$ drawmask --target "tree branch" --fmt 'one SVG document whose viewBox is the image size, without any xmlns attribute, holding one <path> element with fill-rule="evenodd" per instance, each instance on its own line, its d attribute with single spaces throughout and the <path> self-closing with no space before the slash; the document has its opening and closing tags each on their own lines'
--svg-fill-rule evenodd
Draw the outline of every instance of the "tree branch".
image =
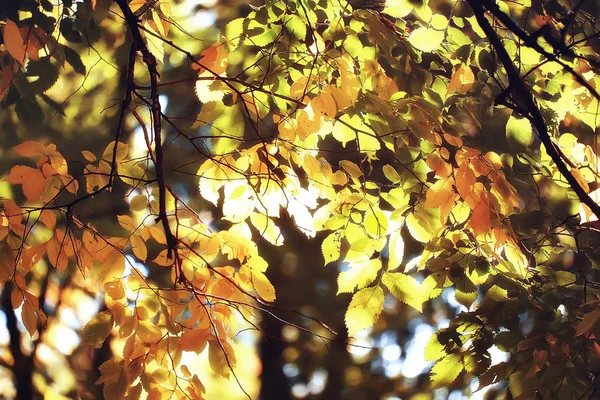
<svg viewBox="0 0 600 400">
<path fill-rule="evenodd" d="M 536 129 L 537 133 L 547 152 L 578 197 L 581 202 L 588 206 L 598 219 L 600 219 L 600 207 L 586 192 L 573 175 L 557 150 L 553 141 L 549 134 L 546 124 L 539 108 L 535 102 L 530 90 L 524 84 L 517 69 L 512 60 L 492 26 L 485 16 L 485 10 L 480 0 L 466 0 L 473 10 L 478 23 L 486 35 L 504 67 L 508 76 L 510 84 L 514 89 L 514 93 L 520 100 L 519 104 L 523 104 L 530 120 Z M 485 0 L 482 3 L 489 3 Z"/>
<path fill-rule="evenodd" d="M 176 254 L 177 241 L 170 228 L 166 208 L 166 185 L 164 175 L 164 160 L 161 138 L 161 110 L 158 89 L 158 82 L 159 74 L 157 68 L 157 60 L 148 48 L 142 36 L 138 26 L 138 19 L 134 14 L 128 5 L 126 0 L 115 0 L 123 13 L 127 25 L 133 38 L 133 47 L 142 53 L 143 60 L 147 67 L 150 78 L 150 89 L 151 111 L 154 135 L 155 166 L 157 181 L 159 192 L 159 214 L 157 220 L 161 221 L 164 230 L 167 243 L 167 255 L 169 259 L 173 258 Z"/>
</svg>

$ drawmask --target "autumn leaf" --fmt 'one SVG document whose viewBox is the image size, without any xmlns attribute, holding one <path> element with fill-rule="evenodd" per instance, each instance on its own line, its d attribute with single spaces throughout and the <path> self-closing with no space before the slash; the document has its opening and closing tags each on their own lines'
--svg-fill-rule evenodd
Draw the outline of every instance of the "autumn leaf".
<svg viewBox="0 0 600 400">
<path fill-rule="evenodd" d="M 82 333 L 82 340 L 89 345 L 96 348 L 100 348 L 110 333 L 113 327 L 114 321 L 112 314 L 108 311 L 104 311 L 95 315 L 84 327 Z"/>
<path fill-rule="evenodd" d="M 226 341 L 219 341 L 217 340 L 209 340 L 209 349 L 208 356 L 210 365 L 213 371 L 219 375 L 227 378 L 230 375 L 231 369 L 235 367 L 236 363 L 236 358 L 232 346 Z"/>
<path fill-rule="evenodd" d="M 390 273 L 388 272 L 383 275 L 382 280 L 383 284 L 387 287 L 394 296 L 404 303 L 416 309 L 417 311 L 422 312 L 422 305 L 424 301 L 420 284 L 413 277 L 400 273 Z"/>
<path fill-rule="evenodd" d="M 437 388 L 450 385 L 458 376 L 464 368 L 461 356 L 458 354 L 449 354 L 437 362 L 431 369 L 431 377 L 430 377 L 433 388 Z"/>
<path fill-rule="evenodd" d="M 348 307 L 345 318 L 346 325 L 348 329 L 348 335 L 353 336 L 360 331 L 370 327 L 374 324 L 379 315 L 383 309 L 384 299 L 384 295 L 383 290 L 378 286 L 369 288 L 365 288 L 355 293 Z"/>
<path fill-rule="evenodd" d="M 27 46 L 16 23 L 10 19 L 7 19 L 3 29 L 4 43 L 9 54 L 18 62 L 22 65 L 24 65 L 26 60 Z"/>
</svg>

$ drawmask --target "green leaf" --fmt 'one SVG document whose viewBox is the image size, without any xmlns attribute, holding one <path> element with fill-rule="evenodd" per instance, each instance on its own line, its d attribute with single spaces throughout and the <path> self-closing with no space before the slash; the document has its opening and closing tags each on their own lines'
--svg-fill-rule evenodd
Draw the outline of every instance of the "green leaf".
<svg viewBox="0 0 600 400">
<path fill-rule="evenodd" d="M 402 302 L 416 309 L 417 311 L 422 312 L 422 307 L 424 300 L 421 289 L 420 283 L 410 276 L 402 273 L 385 273 L 382 278 L 383 284 L 389 289 L 392 294 Z"/>
<path fill-rule="evenodd" d="M 386 6 L 383 12 L 393 17 L 398 18 L 403 18 L 409 14 L 413 10 L 413 6 L 409 0 L 395 0 L 393 1 L 387 1 Z"/>
<path fill-rule="evenodd" d="M 109 334 L 113 327 L 114 322 L 113 315 L 108 311 L 104 311 L 97 314 L 84 326 L 82 334 L 83 342 L 96 348 L 100 348 Z"/>
<path fill-rule="evenodd" d="M 533 135 L 532 126 L 529 120 L 525 118 L 517 118 L 511 115 L 507 123 L 506 128 L 506 135 L 509 142 L 515 144 L 519 147 L 527 147 L 533 143 Z"/>
<path fill-rule="evenodd" d="M 381 287 L 377 286 L 375 287 L 365 288 L 354 294 L 345 316 L 345 322 L 348 329 L 348 335 L 353 336 L 358 332 L 372 326 L 375 322 L 383 309 L 384 303 L 384 294 Z"/>
<path fill-rule="evenodd" d="M 458 354 L 450 354 L 445 357 L 434 365 L 431 370 L 431 380 L 433 389 L 447 386 L 453 382 L 457 378 L 464 368 L 462 357 Z"/>
<path fill-rule="evenodd" d="M 407 41 L 415 48 L 424 52 L 431 52 L 437 49 L 440 45 L 444 39 L 444 31 L 441 31 L 425 27 L 419 27 L 413 31 Z"/>
</svg>

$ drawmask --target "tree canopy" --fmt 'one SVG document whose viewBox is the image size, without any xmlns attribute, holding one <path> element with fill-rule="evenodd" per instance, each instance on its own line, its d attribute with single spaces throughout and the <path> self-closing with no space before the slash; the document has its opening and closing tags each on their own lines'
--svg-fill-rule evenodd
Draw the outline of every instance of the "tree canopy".
<svg viewBox="0 0 600 400">
<path fill-rule="evenodd" d="M 0 392 L 5 398 L 212 399 L 220 398 L 427 399 L 436 396 L 503 396 L 514 399 L 591 399 L 600 397 L 600 224 L 600 93 L 600 5 L 586 0 L 271 0 L 244 2 L 233 0 L 0 0 L 0 179 L 0 273 L 3 326 L 0 333 Z M 417 346 L 421 363 L 413 363 L 411 346 Z"/>
</svg>

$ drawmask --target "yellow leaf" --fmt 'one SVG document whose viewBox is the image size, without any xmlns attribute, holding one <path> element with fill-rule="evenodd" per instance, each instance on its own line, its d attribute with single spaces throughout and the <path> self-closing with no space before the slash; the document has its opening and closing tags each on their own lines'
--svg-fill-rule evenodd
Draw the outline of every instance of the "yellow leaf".
<svg viewBox="0 0 600 400">
<path fill-rule="evenodd" d="M 533 131 L 531 123 L 528 119 L 524 118 L 517 118 L 511 115 L 507 123 L 506 128 L 506 134 L 507 138 L 511 144 L 511 142 L 516 144 L 520 147 L 527 147 L 533 143 Z"/>
<path fill-rule="evenodd" d="M 44 191 L 46 186 L 46 180 L 41 171 L 37 169 L 32 169 L 30 174 L 28 174 L 27 179 L 23 183 L 22 188 L 27 200 L 31 202 L 38 199 Z"/>
<path fill-rule="evenodd" d="M 361 289 L 372 283 L 375 279 L 382 266 L 381 259 L 377 258 L 375 259 L 364 260 L 360 262 L 351 263 L 350 269 L 339 274 L 338 281 L 338 290 L 337 294 L 344 293 L 351 293 L 356 289 Z"/>
<path fill-rule="evenodd" d="M 232 347 L 227 341 L 223 340 L 218 341 L 218 339 L 209 341 L 209 363 L 214 372 L 224 377 L 228 377 L 232 368 L 236 366 L 236 358 Z"/>
<path fill-rule="evenodd" d="M 362 177 L 363 173 L 359 166 L 352 162 L 347 160 L 343 160 L 339 162 L 339 164 L 352 178 L 357 178 Z"/>
<path fill-rule="evenodd" d="M 161 340 L 163 334 L 160 328 L 153 323 L 147 320 L 143 320 L 139 322 L 137 334 L 143 342 L 150 344 L 156 343 Z"/>
<path fill-rule="evenodd" d="M 416 309 L 417 311 L 422 312 L 422 307 L 424 300 L 421 288 L 421 284 L 412 277 L 401 273 L 385 273 L 382 278 L 383 284 L 389 289 L 392 294 L 402 302 Z"/>
<path fill-rule="evenodd" d="M 395 0 L 393 1 L 387 1 L 386 6 L 383 12 L 393 17 L 398 18 L 403 18 L 409 14 L 413 10 L 413 6 L 409 0 Z"/>
<path fill-rule="evenodd" d="M 415 48 L 424 52 L 431 52 L 435 50 L 439 47 L 442 42 L 444 38 L 444 31 L 441 31 L 425 27 L 420 27 L 413 31 L 408 39 L 409 43 Z"/>
<path fill-rule="evenodd" d="M 351 301 L 345 316 L 345 322 L 348 329 L 348 335 L 353 336 L 358 332 L 364 329 L 371 327 L 375 322 L 383 309 L 384 301 L 384 293 L 380 286 L 366 288 L 355 293 Z"/>
<path fill-rule="evenodd" d="M 490 228 L 490 206 L 488 202 L 482 199 L 473 210 L 470 221 L 470 225 L 475 235 L 487 232 Z"/>
<path fill-rule="evenodd" d="M 104 286 L 106 294 L 110 296 L 113 300 L 117 300 L 121 299 L 125 297 L 125 289 L 123 285 L 123 280 L 113 280 L 113 281 L 106 282 Z"/>
<path fill-rule="evenodd" d="M 390 235 L 389 242 L 388 270 L 389 271 L 393 270 L 399 267 L 403 260 L 404 254 L 404 241 L 401 235 L 400 230 L 394 232 Z"/>
<path fill-rule="evenodd" d="M 106 361 L 99 366 L 99 370 L 101 375 L 95 383 L 99 384 L 107 382 L 116 382 L 122 373 L 122 364 L 118 361 L 113 358 Z"/>
<path fill-rule="evenodd" d="M 337 121 L 334 126 L 332 133 L 333 137 L 341 143 L 345 148 L 346 142 L 353 141 L 357 139 L 357 135 L 355 130 L 347 124 Z M 349 119 L 345 113 L 340 119 L 342 121 Z"/>
<path fill-rule="evenodd" d="M 216 75 L 218 76 L 226 72 L 228 65 L 228 55 L 227 48 L 225 43 L 217 43 L 202 51 L 200 61 L 192 66 L 195 71 L 196 69 L 199 75 L 206 71 L 207 71 L 212 75 Z"/>
<path fill-rule="evenodd" d="M 230 92 L 227 90 L 222 90 L 221 86 L 222 86 L 221 82 L 213 79 L 212 80 L 204 79 L 198 79 L 195 84 L 195 88 L 196 94 L 199 100 L 203 103 L 214 102 L 221 101 L 227 92 Z M 202 77 L 206 78 L 211 74 L 207 72 L 202 74 Z"/>
<path fill-rule="evenodd" d="M 146 4 L 146 0 L 131 0 L 131 1 L 128 5 L 132 12 L 134 12 L 136 11 Z"/>
<path fill-rule="evenodd" d="M 130 239 L 131 247 L 132 245 L 132 250 L 134 254 L 140 261 L 145 262 L 147 258 L 147 248 L 145 243 L 143 239 L 136 235 L 131 235 Z"/>
<path fill-rule="evenodd" d="M 81 152 L 84 157 L 87 161 L 92 162 L 96 161 L 96 158 L 94 154 L 89 151 L 85 150 Z"/>
<path fill-rule="evenodd" d="M 104 311 L 95 315 L 84 327 L 82 333 L 82 338 L 83 342 L 96 348 L 100 348 L 111 331 L 113 327 L 114 321 L 112 314 L 108 311 Z"/>
<path fill-rule="evenodd" d="M 440 213 L 438 208 L 428 208 L 409 214 L 406 219 L 406 225 L 412 237 L 420 242 L 425 243 L 432 239 L 433 236 L 438 234 L 442 227 L 440 223 Z"/>
<path fill-rule="evenodd" d="M 146 39 L 148 49 L 156 59 L 159 63 L 164 63 L 165 52 L 164 47 L 164 40 L 160 36 L 156 35 L 156 36 L 150 33 L 146 33 L 145 37 Z M 147 29 L 151 30 L 151 25 L 147 22 L 143 23 Z"/>
<path fill-rule="evenodd" d="M 129 145 L 125 143 L 118 142 L 117 146 L 116 155 L 116 160 L 121 161 L 127 158 Z M 107 161 L 112 162 L 113 154 L 115 143 L 113 140 L 106 148 L 103 153 L 102 158 Z"/>
<path fill-rule="evenodd" d="M 271 302 L 275 300 L 275 290 L 273 286 L 265 275 L 261 271 L 252 270 L 251 273 L 252 278 L 252 282 L 256 291 L 261 298 L 266 301 Z"/>
<path fill-rule="evenodd" d="M 324 240 L 321 247 L 323 256 L 325 261 L 325 266 L 331 262 L 336 261 L 340 258 L 340 248 L 341 244 L 337 234 L 335 232 L 328 235 Z"/>
<path fill-rule="evenodd" d="M 131 199 L 130 204 L 130 208 L 132 211 L 136 211 L 138 212 L 143 210 L 147 207 L 148 203 L 148 199 L 147 199 L 146 195 L 140 194 L 141 195 L 137 195 Z"/>
<path fill-rule="evenodd" d="M 250 216 L 250 220 L 252 224 L 267 241 L 274 245 L 279 246 L 283 244 L 283 237 L 279 228 L 272 219 L 268 217 L 261 213 L 252 212 Z"/>
<path fill-rule="evenodd" d="M 383 166 L 383 172 L 385 177 L 393 183 L 396 184 L 400 182 L 401 178 L 397 171 L 391 166 L 387 164 Z"/>
<path fill-rule="evenodd" d="M 451 384 L 458 376 L 460 374 L 464 367 L 461 356 L 458 354 L 449 354 L 433 366 L 431 370 L 431 380 L 433 388 L 439 388 Z"/>
<path fill-rule="evenodd" d="M 433 361 L 438 360 L 443 357 L 446 353 L 445 348 L 439 341 L 438 336 L 438 332 L 434 332 L 431 336 L 428 342 L 425 347 L 424 356 L 425 360 L 429 361 Z"/>
<path fill-rule="evenodd" d="M 117 215 L 117 219 L 120 225 L 125 229 L 131 232 L 136 230 L 137 226 L 131 217 L 127 215 Z"/>
</svg>

